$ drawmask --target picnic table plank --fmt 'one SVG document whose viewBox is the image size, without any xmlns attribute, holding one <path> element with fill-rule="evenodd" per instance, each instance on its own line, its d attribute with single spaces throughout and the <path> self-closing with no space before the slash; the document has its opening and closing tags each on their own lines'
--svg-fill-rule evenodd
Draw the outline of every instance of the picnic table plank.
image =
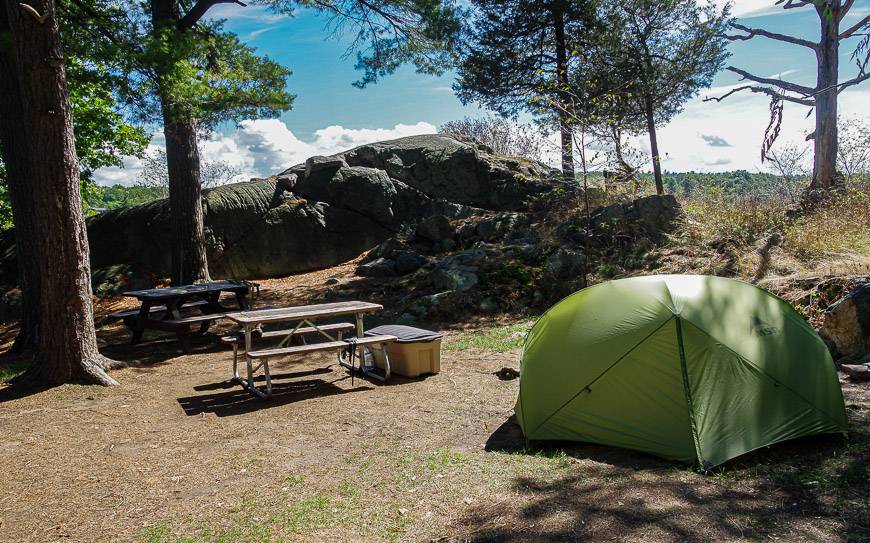
<svg viewBox="0 0 870 543">
<path fill-rule="evenodd" d="M 124 292 L 123 296 L 134 297 L 140 299 L 162 300 L 208 293 L 215 292 L 223 292 L 248 291 L 249 287 L 243 284 L 231 281 L 213 281 L 207 283 L 169 287 L 137 290 Z"/>
<path fill-rule="evenodd" d="M 346 302 L 339 302 L 282 308 L 266 310 L 257 310 L 243 311 L 226 314 L 227 318 L 239 324 L 245 325 L 256 324 L 264 324 L 294 320 L 313 319 L 342 315 L 353 313 L 359 315 L 366 313 L 382 310 L 383 306 L 379 304 L 359 301 L 350 301 Z"/>
<path fill-rule="evenodd" d="M 372 344 L 379 344 L 392 342 L 397 340 L 397 336 L 386 335 L 370 336 L 356 339 L 352 342 L 349 340 L 342 340 L 304 345 L 266 349 L 251 352 L 247 354 L 253 359 L 267 358 L 279 356 L 340 349 L 345 349 L 349 347 L 360 346 Z"/>
</svg>

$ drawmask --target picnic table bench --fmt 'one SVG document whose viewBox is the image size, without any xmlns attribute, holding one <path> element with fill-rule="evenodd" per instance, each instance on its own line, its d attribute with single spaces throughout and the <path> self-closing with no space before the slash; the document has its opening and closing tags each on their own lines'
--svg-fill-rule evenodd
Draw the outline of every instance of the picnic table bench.
<svg viewBox="0 0 870 543">
<path fill-rule="evenodd" d="M 233 379 L 254 395 L 266 400 L 271 396 L 272 388 L 269 360 L 274 358 L 318 352 L 337 351 L 339 363 L 353 371 L 357 371 L 353 360 L 355 353 L 362 359 L 362 349 L 367 346 L 382 349 L 388 343 L 396 340 L 396 336 L 382 335 L 365 337 L 363 326 L 363 315 L 383 309 L 382 305 L 366 302 L 350 301 L 273 309 L 245 311 L 226 314 L 227 318 L 241 326 L 240 332 L 222 338 L 223 342 L 233 346 Z M 360 370 L 368 376 L 383 381 L 390 377 L 389 362 L 384 350 L 386 363 L 383 377 L 361 363 Z M 356 323 L 316 324 L 319 319 L 353 314 Z M 253 339 L 281 338 L 276 347 L 253 349 Z M 287 329 L 258 332 L 262 325 L 288 322 L 295 323 L 293 327 Z M 243 347 L 248 378 L 242 378 L 238 373 L 239 347 Z M 265 390 L 261 390 L 254 382 L 254 374 L 262 369 L 265 380 Z M 312 344 L 307 340 L 309 336 L 321 337 L 326 340 Z M 290 345 L 295 338 L 302 339 L 302 345 Z M 355 332 L 355 337 L 345 338 L 344 333 Z"/>
<path fill-rule="evenodd" d="M 233 281 L 215 281 L 206 283 L 173 287 L 148 289 L 124 292 L 123 296 L 134 297 L 142 303 L 138 309 L 128 310 L 113 313 L 108 317 L 122 320 L 133 332 L 131 343 L 135 345 L 140 342 L 146 329 L 151 329 L 174 332 L 185 354 L 190 351 L 188 338 L 192 325 L 200 324 L 198 333 L 205 333 L 213 321 L 226 317 L 230 313 L 249 309 L 247 296 L 250 288 L 247 284 Z M 221 293 L 230 293 L 234 297 L 237 307 L 225 307 L 220 301 Z M 190 313 L 191 308 L 199 313 Z"/>
</svg>

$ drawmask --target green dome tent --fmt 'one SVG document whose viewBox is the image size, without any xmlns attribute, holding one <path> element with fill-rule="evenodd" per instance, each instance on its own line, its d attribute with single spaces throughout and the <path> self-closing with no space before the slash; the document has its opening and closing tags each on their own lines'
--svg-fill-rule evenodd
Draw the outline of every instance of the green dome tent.
<svg viewBox="0 0 870 543">
<path fill-rule="evenodd" d="M 526 337 L 521 363 L 519 396 L 516 406 L 517 419 L 528 440 L 565 440 L 591 442 L 633 449 L 709 468 L 762 446 L 810 434 L 846 431 L 847 424 L 841 388 L 828 349 L 815 332 L 786 302 L 758 287 L 734 280 L 709 276 L 672 275 L 640 277 L 611 281 L 581 290 L 553 306 L 537 322 Z"/>
</svg>

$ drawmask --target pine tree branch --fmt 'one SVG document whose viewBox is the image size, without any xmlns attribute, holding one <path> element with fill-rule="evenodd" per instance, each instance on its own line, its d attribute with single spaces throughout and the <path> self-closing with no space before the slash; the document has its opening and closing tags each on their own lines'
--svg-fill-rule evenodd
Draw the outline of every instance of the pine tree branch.
<svg viewBox="0 0 870 543">
<path fill-rule="evenodd" d="M 784 90 L 807 96 L 813 96 L 815 89 L 777 79 L 759 77 L 743 70 L 729 65 L 726 69 L 741 76 L 742 80 L 749 80 L 754 82 L 778 87 Z"/>
<path fill-rule="evenodd" d="M 198 0 L 184 16 L 179 19 L 176 25 L 179 30 L 186 30 L 191 28 L 199 22 L 209 9 L 218 4 L 234 3 L 244 7 L 247 5 L 239 0 Z"/>
<path fill-rule="evenodd" d="M 771 88 L 751 85 L 745 85 L 734 89 L 719 97 L 705 97 L 702 101 L 707 102 L 713 101 L 720 102 L 732 95 L 743 90 L 748 90 L 754 93 L 760 93 L 768 95 L 772 97 L 777 97 L 782 100 L 807 106 L 814 107 L 815 103 L 814 100 L 795 97 L 783 94 Z"/>
<path fill-rule="evenodd" d="M 746 41 L 758 36 L 802 46 L 809 48 L 815 51 L 819 51 L 819 44 L 803 39 L 787 35 L 770 32 L 765 30 L 748 27 L 738 23 L 731 23 L 732 27 L 745 33 L 748 35 L 726 35 L 725 38 L 732 41 Z"/>
<path fill-rule="evenodd" d="M 866 26 L 870 26 L 870 15 L 868 15 L 863 18 L 857 23 L 848 29 L 844 31 L 837 37 L 841 41 L 850 37 L 860 30 Z"/>
</svg>

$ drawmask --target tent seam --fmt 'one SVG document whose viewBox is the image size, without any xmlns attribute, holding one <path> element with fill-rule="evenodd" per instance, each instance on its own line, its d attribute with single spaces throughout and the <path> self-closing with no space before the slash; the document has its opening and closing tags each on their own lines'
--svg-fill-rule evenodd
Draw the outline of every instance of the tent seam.
<svg viewBox="0 0 870 543">
<path fill-rule="evenodd" d="M 537 431 L 553 417 L 557 414 L 582 393 L 601 378 L 618 364 L 638 347 L 672 320 L 677 317 L 672 314 L 668 319 L 663 322 L 607 368 L 594 379 L 585 385 L 574 395 L 555 410 L 545 419 L 526 435 L 530 435 Z M 522 401 L 522 395 L 519 400 Z"/>
<path fill-rule="evenodd" d="M 781 386 L 808 405 L 815 411 L 822 414 L 835 424 L 835 426 L 840 427 L 840 423 L 826 411 L 819 408 L 813 403 L 782 381 L 774 377 L 750 359 L 741 355 L 729 347 L 729 346 L 707 331 L 689 320 L 691 325 L 715 341 L 724 348 L 735 356 L 740 360 L 754 368 L 777 386 Z"/>
<path fill-rule="evenodd" d="M 694 406 L 691 391 L 685 354 L 684 342 L 681 323 L 681 317 L 675 317 L 677 341 L 685 397 L 688 409 L 690 428 L 699 469 L 704 469 L 704 460 L 702 454 L 695 416 Z"/>
</svg>

